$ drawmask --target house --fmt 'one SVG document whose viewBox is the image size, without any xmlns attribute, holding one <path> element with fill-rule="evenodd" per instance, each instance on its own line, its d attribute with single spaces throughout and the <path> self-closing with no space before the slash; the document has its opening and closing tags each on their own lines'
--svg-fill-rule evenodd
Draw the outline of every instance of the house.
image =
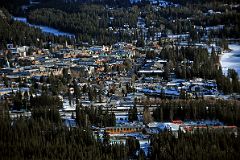
<svg viewBox="0 0 240 160">
<path fill-rule="evenodd" d="M 106 129 L 106 133 L 107 132 L 110 134 L 122 134 L 131 133 L 138 132 L 142 132 L 143 128 L 144 127 L 132 126 L 122 126 L 118 127 L 108 127 L 104 128 Z"/>
<path fill-rule="evenodd" d="M 69 128 L 76 128 L 77 126 L 76 120 L 71 118 L 64 118 L 63 121 L 64 125 Z"/>
</svg>

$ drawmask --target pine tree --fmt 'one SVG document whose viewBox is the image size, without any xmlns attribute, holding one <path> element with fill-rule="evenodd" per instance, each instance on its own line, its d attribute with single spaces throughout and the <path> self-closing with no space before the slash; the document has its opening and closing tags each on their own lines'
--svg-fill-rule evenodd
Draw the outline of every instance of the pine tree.
<svg viewBox="0 0 240 160">
<path fill-rule="evenodd" d="M 144 108 L 143 115 L 143 120 L 145 124 L 147 124 L 153 121 L 153 119 L 150 112 L 148 107 L 145 106 Z"/>
<path fill-rule="evenodd" d="M 135 106 L 131 109 L 129 109 L 128 116 L 129 123 L 130 122 L 137 121 L 138 119 L 138 114 L 137 107 Z"/>
</svg>

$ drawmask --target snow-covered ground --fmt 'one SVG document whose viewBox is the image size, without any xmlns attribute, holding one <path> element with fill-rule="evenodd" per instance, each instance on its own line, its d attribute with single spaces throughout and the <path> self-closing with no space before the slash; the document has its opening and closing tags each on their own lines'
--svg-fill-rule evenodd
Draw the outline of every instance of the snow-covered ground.
<svg viewBox="0 0 240 160">
<path fill-rule="evenodd" d="M 220 61 L 222 68 L 224 74 L 227 75 L 228 68 L 229 69 L 235 69 L 237 72 L 239 76 L 240 74 L 240 44 L 230 44 L 229 47 L 231 50 L 230 52 L 226 52 L 221 56 Z"/>
<path fill-rule="evenodd" d="M 57 36 L 65 36 L 74 37 L 74 34 L 72 34 L 60 31 L 56 29 L 49 27 L 41 25 L 36 25 L 28 23 L 26 18 L 24 17 L 14 17 L 12 18 L 16 21 L 22 22 L 29 25 L 29 26 L 38 28 L 42 30 L 42 32 L 49 33 L 53 34 Z"/>
</svg>

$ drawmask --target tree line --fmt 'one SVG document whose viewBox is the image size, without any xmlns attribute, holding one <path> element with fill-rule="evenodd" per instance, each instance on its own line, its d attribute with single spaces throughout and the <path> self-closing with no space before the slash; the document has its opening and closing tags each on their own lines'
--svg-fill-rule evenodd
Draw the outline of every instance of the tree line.
<svg viewBox="0 0 240 160">
<path fill-rule="evenodd" d="M 118 144 L 120 145 L 115 144 L 111 145 L 108 143 L 97 142 L 90 130 L 81 128 L 74 128 L 68 129 L 61 125 L 54 125 L 46 119 L 41 121 L 32 119 L 21 119 L 12 121 L 9 119 L 4 119 L 0 118 L 0 130 L 1 134 L 0 139 L 0 154 L 3 159 L 67 159 L 108 159 L 106 160 L 115 159 L 128 159 L 128 149 L 124 145 Z"/>
<path fill-rule="evenodd" d="M 152 115 L 155 121 L 169 121 L 177 119 L 185 121 L 186 120 L 203 120 L 201 119 L 218 120 L 223 122 L 226 124 L 231 125 L 235 125 L 239 126 L 240 124 L 240 103 L 237 101 L 212 100 L 203 100 L 199 99 L 199 100 L 159 100 L 153 102 L 158 106 L 153 111 Z M 151 107 L 151 102 L 150 105 Z"/>
<path fill-rule="evenodd" d="M 152 151 L 151 149 L 150 159 L 153 160 L 161 159 L 166 160 L 174 160 L 187 159 L 192 160 L 190 159 L 199 160 L 204 159 L 208 160 L 215 159 L 224 160 L 228 159 L 229 160 L 233 160 L 238 159 L 239 155 L 240 148 L 239 146 L 240 140 L 239 136 L 235 137 L 235 135 L 228 133 L 224 131 L 216 132 L 207 131 L 203 132 L 197 130 L 194 134 L 188 133 L 183 133 L 179 132 L 177 138 L 172 134 L 168 132 L 153 136 L 151 139 L 151 143 Z"/>
<path fill-rule="evenodd" d="M 64 10 L 44 8 L 38 9 L 31 11 L 28 15 L 28 20 L 32 23 L 45 25 L 60 29 L 60 30 L 65 31 L 72 33 L 76 35 L 77 43 L 82 41 L 92 43 L 92 40 L 99 44 L 111 44 L 117 41 L 131 41 L 131 36 L 123 30 L 119 30 L 116 34 L 114 31 L 106 29 L 109 27 L 117 28 L 122 27 L 127 24 L 131 27 L 136 26 L 137 20 L 138 12 L 133 9 L 129 10 L 124 8 L 108 11 L 104 6 L 100 5 L 89 5 L 83 4 L 78 6 L 78 11 L 74 12 L 63 9 Z M 112 21 L 109 17 L 113 17 Z M 126 15 L 128 18 L 124 18 Z"/>
<path fill-rule="evenodd" d="M 8 11 L 4 9 L 1 9 L 2 13 L 0 17 L 0 26 L 1 30 L 0 31 L 0 39 L 1 43 L 0 44 L 0 48 L 6 48 L 6 44 L 11 43 L 15 45 L 25 45 L 32 46 L 41 47 L 45 44 L 47 46 L 49 41 L 50 42 L 55 43 L 59 43 L 63 44 L 66 40 L 70 43 L 71 43 L 70 39 L 66 37 L 60 36 L 55 36 L 51 34 L 47 34 L 43 33 L 40 29 L 31 27 L 21 22 L 15 21 L 12 18 Z"/>
</svg>

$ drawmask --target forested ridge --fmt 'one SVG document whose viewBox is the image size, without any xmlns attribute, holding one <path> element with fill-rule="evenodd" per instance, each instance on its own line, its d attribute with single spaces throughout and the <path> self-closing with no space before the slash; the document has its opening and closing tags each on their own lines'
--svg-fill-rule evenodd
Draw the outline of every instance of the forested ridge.
<svg viewBox="0 0 240 160">
<path fill-rule="evenodd" d="M 240 20 L 239 8 L 235 9 L 232 9 L 228 6 L 224 6 L 220 4 L 210 2 L 207 3 L 196 5 L 183 6 L 175 8 L 171 7 L 167 8 L 162 8 L 154 12 L 148 7 L 145 8 L 146 14 L 143 14 L 143 16 L 146 17 L 146 24 L 150 27 L 153 21 L 156 23 L 157 30 L 161 31 L 162 29 L 159 25 L 165 25 L 167 29 L 170 29 L 173 33 L 178 34 L 189 32 L 193 41 L 199 41 L 200 37 L 202 37 L 204 33 L 203 31 L 196 31 L 194 26 L 203 26 L 203 30 L 206 27 L 221 25 L 225 26 L 219 31 L 213 31 L 215 30 L 210 31 L 209 38 L 239 38 L 238 34 L 239 32 Z M 209 12 L 208 11 L 213 9 L 217 12 L 221 12 L 221 14 L 205 14 Z M 183 19 L 191 19 L 191 21 Z M 199 37 L 193 37 L 197 35 Z"/>
<path fill-rule="evenodd" d="M 21 14 L 23 13 L 22 10 L 21 6 L 27 4 L 28 4 L 29 0 L 1 0 L 0 7 L 1 9 L 2 7 L 7 9 L 11 14 Z"/>
<path fill-rule="evenodd" d="M 129 4 L 129 1 L 75 1 L 60 1 L 52 0 L 50 1 L 45 1 L 35 6 L 30 6 L 27 10 L 21 11 L 19 6 L 28 3 L 24 1 L 17 3 L 11 3 L 11 5 L 4 2 L 1 6 L 6 8 L 15 15 L 23 15 L 27 16 L 29 21 L 32 23 L 45 25 L 75 34 L 78 42 L 84 41 L 91 43 L 94 41 L 98 44 L 109 44 L 121 41 L 131 42 L 134 40 L 142 40 L 144 35 L 148 38 L 153 37 L 156 32 L 180 34 L 188 32 L 190 33 L 190 37 L 189 41 L 198 42 L 205 35 L 206 27 L 224 25 L 224 26 L 221 30 L 209 30 L 209 41 L 214 38 L 239 38 L 239 31 L 240 21 L 239 6 L 232 6 L 229 4 L 237 4 L 239 1 L 227 1 L 225 6 L 223 1 L 177 1 L 176 4 L 180 3 L 181 7 L 165 7 L 156 9 L 147 3 L 141 4 Z M 136 27 L 139 16 L 146 20 L 146 26 L 149 30 L 146 36 L 141 30 L 137 30 Z M 207 14 L 209 10 L 220 13 L 221 14 Z M 196 30 L 195 26 L 202 26 L 204 30 Z M 127 25 L 131 31 L 123 26 Z M 15 7 L 17 10 L 10 10 Z"/>
<path fill-rule="evenodd" d="M 135 27 L 137 23 L 138 12 L 133 9 L 130 11 L 124 8 L 109 12 L 101 5 L 80 5 L 78 11 L 74 13 L 70 13 L 57 9 L 48 9 L 50 8 L 37 9 L 29 13 L 28 18 L 29 22 L 39 24 L 50 26 L 65 31 L 75 34 L 78 42 L 81 41 L 86 41 L 91 43 L 93 39 L 99 44 L 111 44 L 118 41 L 123 41 L 121 40 L 132 42 L 130 41 L 134 39 L 132 37 L 123 31 L 118 32 L 120 33 L 114 33 L 113 31 L 106 29 L 109 27 L 121 27 L 125 24 L 129 24 L 131 27 Z M 118 17 L 113 19 L 111 23 L 109 21 L 109 17 Z M 128 16 L 128 18 L 124 17 Z"/>
<path fill-rule="evenodd" d="M 0 9 L 1 12 L 2 10 L 2 13 L 0 17 L 0 41 L 1 39 L 0 47 L 2 48 L 6 48 L 6 44 L 11 43 L 15 45 L 24 45 L 41 47 L 44 43 L 49 44 L 46 42 L 60 43 L 64 43 L 67 39 L 70 43 L 70 39 L 66 37 L 60 36 L 56 36 L 49 34 L 42 33 L 41 29 L 31 27 L 21 22 L 15 21 L 12 18 L 8 11 L 4 9 Z"/>
<path fill-rule="evenodd" d="M 208 3 L 204 1 L 201 3 L 187 3 L 180 7 L 168 7 L 156 9 L 150 5 L 146 4 L 144 5 L 136 4 L 132 6 L 125 7 L 114 5 L 114 9 L 100 3 L 81 3 L 75 2 L 56 5 L 49 3 L 44 3 L 36 7 L 30 8 L 27 14 L 29 21 L 33 23 L 47 25 L 64 31 L 73 33 L 77 35 L 77 41 L 83 41 L 92 42 L 92 40 L 99 44 L 113 43 L 119 41 L 125 41 L 130 42 L 133 40 L 139 40 L 143 37 L 143 33 L 139 30 L 133 29 L 137 26 L 138 17 L 144 18 L 146 21 L 146 27 L 148 27 L 148 33 L 146 37 L 152 37 L 156 32 L 180 34 L 188 32 L 190 33 L 190 37 L 189 41 L 199 42 L 206 32 L 206 27 L 224 25 L 223 29 L 217 30 L 209 30 L 209 40 L 216 38 L 239 38 L 239 32 L 240 20 L 239 7 L 230 7 L 230 5 L 223 5 L 223 2 L 216 1 Z M 219 12 L 222 14 L 207 14 L 209 10 L 214 10 L 215 12 Z M 204 30 L 196 30 L 195 26 L 202 26 Z M 127 25 L 132 31 L 127 31 L 124 25 Z M 107 27 L 113 27 L 110 29 Z"/>
<path fill-rule="evenodd" d="M 167 0 L 169 1 L 182 4 L 196 4 L 207 3 L 210 1 L 206 0 Z M 240 1 L 238 0 L 213 0 L 210 2 L 217 3 L 219 2 L 224 3 L 237 3 Z"/>
</svg>

